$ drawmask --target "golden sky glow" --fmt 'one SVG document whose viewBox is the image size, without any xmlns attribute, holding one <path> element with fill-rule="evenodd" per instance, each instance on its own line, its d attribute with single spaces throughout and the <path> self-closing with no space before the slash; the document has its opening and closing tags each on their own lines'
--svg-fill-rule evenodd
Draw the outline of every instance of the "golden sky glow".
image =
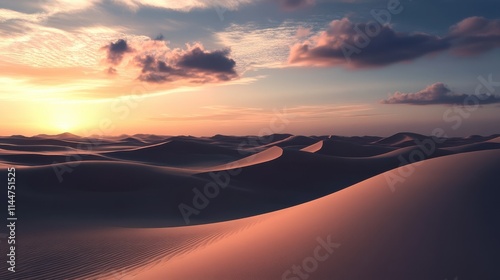
<svg viewBox="0 0 500 280">
<path fill-rule="evenodd" d="M 343 57 L 325 58 L 352 35 L 344 29 L 355 22 L 350 16 L 370 9 L 369 1 L 350 1 L 341 5 L 334 1 L 296 8 L 259 0 L 175 1 L 124 0 L 106 2 L 99 0 L 85 1 L 55 0 L 39 2 L 14 1 L 0 5 L 0 107 L 3 117 L 0 135 L 73 132 L 80 135 L 101 134 L 111 135 L 140 133 L 205 135 L 222 134 L 258 134 L 284 107 L 293 118 L 282 132 L 301 134 L 386 134 L 407 130 L 428 134 L 436 127 L 449 126 L 443 116 L 451 104 L 439 104 L 454 98 L 432 100 L 428 107 L 403 104 L 380 104 L 384 100 L 398 92 L 424 95 L 438 83 L 447 92 L 431 92 L 429 96 L 473 94 L 481 76 L 498 80 L 498 43 L 494 40 L 485 40 L 480 47 L 467 44 L 472 27 L 484 26 L 475 33 L 490 36 L 500 35 L 498 20 L 490 15 L 491 8 L 485 8 L 481 15 L 471 14 L 464 18 L 454 19 L 453 36 L 464 36 L 455 51 L 429 56 L 417 46 L 400 51 L 400 45 L 388 46 L 403 54 L 415 52 L 414 56 L 393 63 L 390 52 L 361 57 L 350 67 Z M 464 121 L 460 129 L 449 134 L 495 134 L 498 120 L 498 96 Z M 434 33 L 436 28 L 419 21 L 408 23 L 402 21 L 400 26 L 420 26 L 419 32 L 439 48 L 452 48 L 442 41 L 447 35 L 451 23 L 442 24 L 443 33 Z M 413 32 L 400 32 L 400 38 L 412 40 Z M 292 63 L 295 52 L 300 52 L 300 62 Z M 363 55 L 372 51 L 369 44 Z M 368 12 L 364 21 L 371 19 Z"/>
</svg>

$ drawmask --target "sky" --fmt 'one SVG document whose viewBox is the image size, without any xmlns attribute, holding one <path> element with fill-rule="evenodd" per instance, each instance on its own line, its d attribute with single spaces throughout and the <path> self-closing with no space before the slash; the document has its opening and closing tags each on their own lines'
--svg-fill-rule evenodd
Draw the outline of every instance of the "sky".
<svg viewBox="0 0 500 280">
<path fill-rule="evenodd" d="M 445 136 L 489 135 L 500 133 L 500 1 L 494 0 L 221 0 L 206 1 L 198 0 L 56 0 L 14 1 L 0 0 L 0 111 L 2 115 L 1 135 L 31 135 L 69 132 L 83 136 L 137 134 L 212 136 L 216 134 L 235 135 L 262 135 L 274 133 L 288 133 L 306 135 L 373 135 L 384 136 L 406 131 L 429 135 L 439 133 Z"/>
</svg>

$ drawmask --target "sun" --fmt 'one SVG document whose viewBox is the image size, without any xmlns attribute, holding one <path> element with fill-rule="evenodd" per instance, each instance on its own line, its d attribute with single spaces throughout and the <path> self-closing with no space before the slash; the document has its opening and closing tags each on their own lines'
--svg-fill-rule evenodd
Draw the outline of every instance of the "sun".
<svg viewBox="0 0 500 280">
<path fill-rule="evenodd" d="M 60 107 L 61 108 L 56 108 L 49 114 L 49 118 L 46 125 L 50 126 L 50 130 L 58 133 L 69 132 L 77 132 L 78 129 L 81 129 L 85 119 L 82 115 L 78 110 L 74 110 L 74 108 L 70 108 Z"/>
<path fill-rule="evenodd" d="M 54 128 L 62 132 L 70 132 L 74 131 L 77 127 L 78 126 L 76 122 L 70 119 L 58 119 L 54 124 Z"/>
</svg>

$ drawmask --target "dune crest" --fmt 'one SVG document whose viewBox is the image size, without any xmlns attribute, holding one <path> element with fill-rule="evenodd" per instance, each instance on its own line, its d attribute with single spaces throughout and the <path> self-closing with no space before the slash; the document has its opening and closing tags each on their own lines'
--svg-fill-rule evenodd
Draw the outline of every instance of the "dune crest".
<svg viewBox="0 0 500 280">
<path fill-rule="evenodd" d="M 486 142 L 499 143 L 500 143 L 500 137 L 497 137 L 488 141 Z"/>
<path fill-rule="evenodd" d="M 301 149 L 301 151 L 307 152 L 314 153 L 320 150 L 323 146 L 323 140 L 320 141 L 307 147 Z"/>
<path fill-rule="evenodd" d="M 225 164 L 213 167 L 207 168 L 211 171 L 219 171 L 233 169 L 241 168 L 245 167 L 252 166 L 267 162 L 277 159 L 283 155 L 283 149 L 277 146 L 273 146 L 263 151 L 249 156 L 242 159 Z M 207 170 L 202 170 L 205 172 Z"/>
</svg>

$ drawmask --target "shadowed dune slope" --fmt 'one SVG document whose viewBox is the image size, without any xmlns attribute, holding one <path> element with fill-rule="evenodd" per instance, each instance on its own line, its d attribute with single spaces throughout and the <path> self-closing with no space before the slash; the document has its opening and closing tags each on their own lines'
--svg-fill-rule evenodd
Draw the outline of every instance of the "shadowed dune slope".
<svg viewBox="0 0 500 280">
<path fill-rule="evenodd" d="M 199 142 L 182 140 L 169 140 L 169 141 L 161 143 L 124 151 L 112 152 L 103 154 L 113 158 L 136 161 L 154 164 L 180 166 L 204 166 L 207 164 L 212 165 L 225 163 L 242 158 L 243 156 L 235 150 Z"/>
<path fill-rule="evenodd" d="M 469 144 L 460 146 L 449 147 L 444 149 L 451 151 L 455 153 L 460 153 L 476 151 L 487 150 L 500 149 L 500 140 L 498 143 L 494 140 L 490 140 L 490 141 L 478 143 Z"/>
<path fill-rule="evenodd" d="M 0 150 L 0 160 L 4 161 L 9 162 L 14 165 L 36 166 L 50 165 L 56 163 L 79 164 L 76 162 L 83 161 L 89 161 L 110 160 L 103 156 L 96 154 L 79 154 L 73 151 L 70 153 L 63 153 L 43 152 L 39 153 L 25 152 L 16 152 L 10 151 L 7 153 L 5 153 Z"/>
<path fill-rule="evenodd" d="M 402 132 L 373 142 L 373 144 L 384 145 L 386 145 L 396 147 L 405 147 L 410 145 L 414 145 L 415 140 L 420 141 L 429 138 L 426 136 L 414 133 L 406 132 Z"/>
<path fill-rule="evenodd" d="M 319 141 L 318 140 L 314 138 L 305 136 L 289 136 L 287 138 L 270 143 L 262 146 L 261 148 L 264 148 L 274 146 L 290 149 L 299 150 L 302 148 L 306 147 L 315 143 Z"/>
<path fill-rule="evenodd" d="M 394 148 L 385 146 L 373 145 L 363 145 L 352 142 L 336 140 L 330 139 L 326 139 L 321 148 L 315 153 L 326 155 L 345 157 L 368 157 L 386 153 L 390 151 L 394 150 Z"/>
<path fill-rule="evenodd" d="M 54 151 L 62 152 L 75 151 L 75 149 L 69 147 L 50 145 L 24 145 L 4 144 L 0 144 L 0 149 L 2 149 L 12 151 L 36 152 L 56 152 Z"/>
<path fill-rule="evenodd" d="M 497 215 L 500 210 L 500 192 L 498 188 L 500 159 L 500 151 L 481 151 L 428 160 L 417 166 L 414 174 L 396 186 L 393 193 L 388 186 L 387 177 L 399 175 L 399 169 L 390 171 L 323 198 L 298 206 L 245 220 L 249 222 L 263 217 L 267 219 L 252 227 L 179 258 L 175 258 L 139 272 L 135 276 L 139 279 L 205 280 L 236 279 L 243 280 L 266 279 L 300 279 L 292 270 L 294 265 L 299 266 L 303 276 L 313 280 L 336 279 L 407 279 L 411 280 L 452 278 L 465 279 L 499 279 L 500 224 Z M 217 223 L 206 227 L 218 227 Z"/>
<path fill-rule="evenodd" d="M 98 221 L 103 223 L 124 226 L 134 226 L 139 220 L 139 225 L 146 226 L 185 224 L 178 208 L 179 203 L 192 200 L 193 194 L 192 188 L 201 188 L 208 182 L 190 175 L 186 170 L 170 168 L 149 166 L 140 164 L 98 161 L 80 162 L 77 166 L 71 167 L 63 164 L 38 167 L 17 167 L 18 178 L 17 182 L 19 187 L 16 193 L 18 200 L 18 216 L 23 216 L 25 221 L 40 221 L 65 223 L 83 221 Z"/>
<path fill-rule="evenodd" d="M 442 149 L 434 147 L 412 146 L 401 148 L 382 154 L 371 157 L 374 158 L 386 158 L 388 159 L 393 158 L 404 159 L 404 162 L 410 162 L 419 161 L 423 159 L 430 158 L 439 157 L 449 155 L 457 153 L 446 149 Z"/>
</svg>

